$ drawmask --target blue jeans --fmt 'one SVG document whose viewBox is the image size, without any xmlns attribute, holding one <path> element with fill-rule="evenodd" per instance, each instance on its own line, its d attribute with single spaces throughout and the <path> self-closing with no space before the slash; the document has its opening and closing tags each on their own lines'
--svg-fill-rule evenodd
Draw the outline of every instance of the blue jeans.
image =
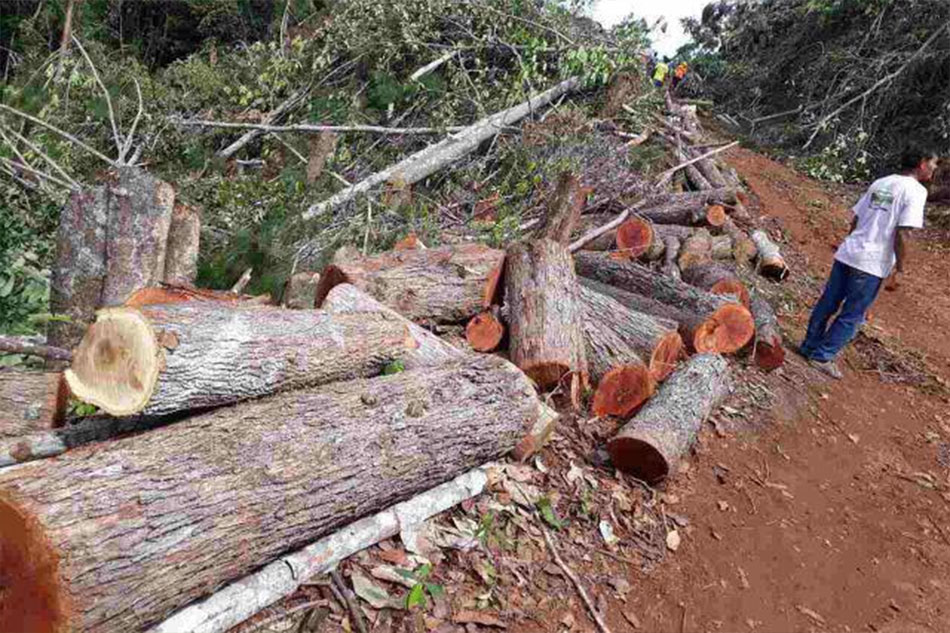
<svg viewBox="0 0 950 633">
<path fill-rule="evenodd" d="M 864 321 L 867 310 L 875 300 L 883 280 L 878 277 L 858 270 L 835 260 L 828 282 L 820 299 L 814 308 L 809 323 L 806 337 L 800 349 L 801 353 L 808 358 L 823 362 L 832 360 L 852 339 Z M 828 322 L 840 307 L 840 312 L 828 328 Z"/>
</svg>

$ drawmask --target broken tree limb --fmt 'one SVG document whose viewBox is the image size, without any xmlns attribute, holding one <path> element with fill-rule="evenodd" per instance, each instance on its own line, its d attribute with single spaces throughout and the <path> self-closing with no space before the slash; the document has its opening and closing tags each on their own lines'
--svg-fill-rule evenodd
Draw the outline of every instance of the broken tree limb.
<svg viewBox="0 0 950 633">
<path fill-rule="evenodd" d="M 421 67 L 412 73 L 409 77 L 410 81 L 416 81 L 437 69 L 456 55 L 457 51 L 451 50 L 437 59 Z"/>
<path fill-rule="evenodd" d="M 636 416 L 608 443 L 608 449 L 614 466 L 623 472 L 631 474 L 649 483 L 655 483 L 670 475 L 694 441 L 703 423 L 730 391 L 731 385 L 728 364 L 721 355 L 703 354 L 694 357 L 678 369 Z"/>
<path fill-rule="evenodd" d="M 187 303 L 102 309 L 77 349 L 66 379 L 73 394 L 113 415 L 160 415 L 232 403 L 281 391 L 379 374 L 388 363 L 400 358 L 416 345 L 403 322 L 383 314 L 336 315 L 318 311 L 302 311 L 198 301 Z"/>
<path fill-rule="evenodd" d="M 761 230 L 752 231 L 750 238 L 757 248 L 758 254 L 757 268 L 762 275 L 779 281 L 784 280 L 789 274 L 789 270 L 781 254 L 777 245 L 771 240 L 766 232 Z"/>
<path fill-rule="evenodd" d="M 0 371 L 0 437 L 17 437 L 53 428 L 61 424 L 66 411 L 68 392 L 61 372 L 28 371 L 9 368 Z"/>
<path fill-rule="evenodd" d="M 581 581 L 576 574 L 561 558 L 554 545 L 553 538 L 543 524 L 539 521 L 538 523 L 543 534 L 546 543 L 556 563 L 572 582 L 591 616 L 601 633 L 612 633 L 601 615 L 589 597 Z"/>
<path fill-rule="evenodd" d="M 272 125 L 302 104 L 310 91 L 310 85 L 296 92 L 267 115 L 264 124 L 267 125 Z M 255 129 L 251 129 L 231 144 L 217 153 L 217 156 L 226 159 L 230 157 L 250 142 L 265 132 L 263 130 Z"/>
<path fill-rule="evenodd" d="M 783 345 L 783 340 L 776 316 L 770 304 L 761 295 L 757 294 L 750 300 L 750 308 L 755 320 L 756 330 L 754 345 L 754 358 L 757 366 L 766 371 L 771 371 L 781 366 L 785 359 L 785 349 Z"/>
<path fill-rule="evenodd" d="M 529 114 L 577 88 L 580 84 L 580 79 L 572 77 L 522 103 L 491 115 L 458 132 L 355 184 L 342 190 L 325 201 L 311 206 L 303 215 L 303 220 L 308 220 L 351 200 L 390 180 L 398 179 L 407 185 L 414 184 L 473 151 L 484 141 L 497 134 L 500 129 L 517 122 Z"/>
<path fill-rule="evenodd" d="M 15 354 L 32 355 L 49 360 L 58 361 L 70 361 L 72 357 L 72 353 L 67 349 L 47 345 L 30 343 L 22 340 L 16 337 L 12 337 L 0 335 L 0 354 Z"/>
<path fill-rule="evenodd" d="M 341 284 L 334 287 L 327 295 L 323 302 L 321 309 L 331 314 L 383 313 L 404 323 L 418 347 L 406 351 L 403 360 L 404 365 L 407 370 L 424 367 L 441 365 L 453 360 L 461 359 L 465 355 L 463 351 L 447 343 L 430 331 L 417 325 L 356 287 L 350 284 Z"/>
<path fill-rule="evenodd" d="M 520 462 L 524 462 L 537 453 L 545 446 L 555 431 L 559 417 L 557 411 L 542 402 L 540 406 L 540 412 L 538 418 L 522 439 L 513 450 L 511 454 L 512 458 Z"/>
<path fill-rule="evenodd" d="M 253 268 L 249 266 L 242 274 L 232 287 L 229 292 L 234 295 L 241 295 L 248 284 L 249 284 L 253 273 Z"/>
<path fill-rule="evenodd" d="M 409 528 L 466 500 L 481 494 L 488 482 L 487 471 L 488 465 L 484 465 L 371 516 L 359 520 L 324 538 L 274 561 L 258 571 L 230 584 L 211 596 L 184 608 L 151 629 L 147 633 L 224 633 L 269 605 L 293 593 L 310 579 L 327 573 L 348 557 L 384 540 L 398 535 L 403 526 Z"/>
<path fill-rule="evenodd" d="M 324 125 L 314 124 L 274 125 L 190 119 L 176 121 L 177 125 L 189 127 L 205 127 L 212 128 L 253 130 L 262 133 L 306 132 L 311 133 L 371 133 L 393 135 L 441 134 L 462 131 L 465 127 L 454 126 L 446 128 L 432 127 L 405 128 L 368 125 Z"/>
<path fill-rule="evenodd" d="M 758 251 L 755 244 L 743 230 L 739 228 L 731 217 L 727 217 L 722 226 L 723 233 L 730 236 L 732 240 L 732 255 L 737 264 L 744 265 L 755 259 Z"/>
<path fill-rule="evenodd" d="M 675 309 L 671 312 L 677 316 L 659 314 L 667 318 L 671 318 L 679 323 L 684 341 L 690 349 L 699 352 L 733 353 L 745 346 L 752 338 L 754 331 L 753 317 L 746 308 L 730 298 L 712 294 L 658 274 L 635 262 L 621 261 L 606 254 L 582 252 L 575 255 L 575 264 L 578 275 L 601 282 L 641 296 L 651 302 L 659 302 Z M 606 293 L 636 310 L 656 315 L 656 310 L 639 308 L 619 298 L 612 292 Z"/>
<path fill-rule="evenodd" d="M 19 608 L 0 611 L 0 630 L 77 630 L 107 633 L 145 629 L 216 588 L 342 527 L 508 453 L 537 419 L 540 404 L 528 380 L 513 365 L 493 356 L 474 356 L 454 365 L 283 394 L 206 413 L 172 425 L 96 447 L 74 450 L 48 462 L 27 464 L 0 473 L 0 502 L 7 520 L 0 524 L 4 544 L 0 574 L 7 595 Z"/>
<path fill-rule="evenodd" d="M 739 141 L 732 142 L 721 146 L 707 152 L 699 156 L 683 162 L 662 173 L 658 179 L 657 184 L 657 188 L 659 188 L 667 183 L 677 171 L 692 165 L 700 161 L 711 157 L 738 145 Z"/>
<path fill-rule="evenodd" d="M 509 247 L 506 258 L 505 279 L 505 300 L 508 311 L 510 359 L 537 384 L 541 390 L 548 390 L 557 386 L 567 373 L 578 379 L 581 385 L 587 385 L 588 370 L 583 331 L 583 313 L 572 258 L 566 248 L 550 240 L 543 239 L 516 243 Z"/>
<path fill-rule="evenodd" d="M 201 220 L 199 211 L 196 207 L 175 202 L 168 231 L 167 243 L 164 266 L 163 281 L 169 284 L 188 286 L 193 286 L 197 276 L 197 266 L 200 244 Z"/>
</svg>

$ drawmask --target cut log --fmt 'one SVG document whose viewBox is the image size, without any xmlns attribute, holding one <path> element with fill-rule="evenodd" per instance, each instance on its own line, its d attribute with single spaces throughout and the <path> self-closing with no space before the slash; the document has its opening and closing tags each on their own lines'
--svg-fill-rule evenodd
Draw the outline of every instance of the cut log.
<svg viewBox="0 0 950 633">
<path fill-rule="evenodd" d="M 320 307 L 328 292 L 339 283 L 351 283 L 412 321 L 443 323 L 463 323 L 496 302 L 505 253 L 479 244 L 466 244 L 420 250 L 392 251 L 369 257 L 334 257 L 334 262 L 325 268 L 321 276 L 316 297 L 316 305 Z"/>
<path fill-rule="evenodd" d="M 640 295 L 649 301 L 642 304 L 645 308 L 632 305 L 633 301 L 620 299 L 614 292 L 606 292 L 628 307 L 653 315 L 673 319 L 679 323 L 684 341 L 689 349 L 698 352 L 734 353 L 750 341 L 754 333 L 754 325 L 752 316 L 747 309 L 731 298 L 712 294 L 683 283 L 655 273 L 645 267 L 633 262 L 622 262 L 600 253 L 575 253 L 575 265 L 579 275 Z M 659 315 L 655 301 L 675 309 Z"/>
<path fill-rule="evenodd" d="M 494 305 L 492 308 L 473 317 L 466 326 L 465 335 L 469 344 L 475 351 L 484 352 L 491 352 L 498 348 L 505 334 L 505 328 L 500 318 L 498 307 Z"/>
<path fill-rule="evenodd" d="M 653 227 L 655 233 L 662 238 L 670 237 L 674 237 L 682 241 L 688 238 L 699 229 L 695 227 L 666 224 L 657 224 Z"/>
<path fill-rule="evenodd" d="M 66 409 L 68 392 L 61 372 L 46 372 L 5 369 L 0 371 L 0 437 L 15 437 L 52 428 L 61 425 Z"/>
<path fill-rule="evenodd" d="M 200 415 L 173 425 L 92 448 L 79 448 L 50 461 L 27 464 L 0 473 L 0 574 L 5 604 L 17 606 L 0 610 L 0 631 L 80 631 L 115 633 L 146 629 L 181 607 L 250 572 L 349 523 L 447 481 L 465 471 L 508 453 L 535 423 L 541 408 L 526 377 L 509 363 L 491 356 L 474 356 L 457 365 L 401 373 L 364 382 L 334 384 L 307 391 L 290 392 Z"/>
<path fill-rule="evenodd" d="M 658 225 L 668 224 L 677 225 L 694 225 L 703 224 L 706 220 L 705 205 L 681 205 L 676 203 L 668 205 L 659 206 L 651 202 L 652 206 L 647 206 L 637 212 L 640 216 Z"/>
<path fill-rule="evenodd" d="M 537 419 L 522 439 L 512 451 L 512 458 L 520 462 L 524 462 L 537 453 L 548 443 L 556 428 L 559 417 L 557 412 L 543 403 L 540 403 L 540 412 Z"/>
<path fill-rule="evenodd" d="M 72 194 L 61 213 L 56 243 L 56 255 L 51 277 L 50 310 L 53 314 L 68 317 L 68 321 L 54 320 L 49 323 L 48 339 L 49 345 L 70 349 L 76 345 L 82 337 L 88 324 L 94 320 L 96 311 L 99 306 L 106 274 L 106 228 L 108 217 L 109 194 L 103 185 Z"/>
<path fill-rule="evenodd" d="M 782 337 L 775 314 L 771 306 L 763 297 L 756 295 L 751 299 L 750 307 L 755 320 L 756 330 L 754 346 L 754 358 L 757 366 L 766 371 L 771 371 L 781 366 L 785 359 L 785 350 Z"/>
<path fill-rule="evenodd" d="M 194 286 L 197 275 L 197 267 L 200 243 L 201 222 L 199 210 L 195 207 L 180 203 L 175 203 L 168 234 L 164 266 L 164 282 L 175 285 Z"/>
<path fill-rule="evenodd" d="M 553 198 L 548 207 L 544 221 L 536 234 L 537 238 L 549 239 L 565 246 L 569 243 L 572 234 L 579 221 L 586 199 L 588 190 L 581 187 L 579 179 L 570 172 L 565 172 L 560 175 Z"/>
<path fill-rule="evenodd" d="M 418 237 L 415 232 L 410 233 L 404 238 L 399 241 L 393 246 L 393 250 L 397 251 L 404 250 L 425 250 L 427 247 Z"/>
<path fill-rule="evenodd" d="M 183 303 L 195 301 L 216 302 L 235 304 L 248 305 L 254 298 L 244 295 L 240 295 L 229 291 L 219 290 L 201 289 L 188 286 L 178 286 L 164 283 L 158 286 L 144 288 L 135 292 L 125 303 L 125 307 L 138 307 L 150 305 Z"/>
<path fill-rule="evenodd" d="M 678 257 L 681 247 L 681 242 L 676 236 L 667 236 L 663 238 L 665 248 L 664 257 L 664 261 L 661 269 L 664 274 L 676 280 L 681 280 L 681 272 L 677 263 Z"/>
<path fill-rule="evenodd" d="M 705 219 L 707 224 L 714 227 L 721 227 L 728 218 L 725 208 L 721 205 L 717 204 L 707 206 Z"/>
<path fill-rule="evenodd" d="M 675 193 L 660 193 L 650 196 L 647 207 L 682 207 L 687 206 L 693 208 L 706 206 L 710 204 L 719 204 L 727 207 L 735 205 L 740 200 L 739 189 L 728 188 L 719 188 L 702 191 Z"/>
<path fill-rule="evenodd" d="M 683 351 L 683 341 L 678 332 L 678 323 L 674 320 L 648 314 L 631 308 L 592 287 L 582 284 L 580 290 L 585 316 L 585 332 L 592 377 L 599 381 L 610 367 L 604 360 L 614 356 L 622 356 L 628 348 L 632 356 L 645 363 L 654 382 L 660 382 L 669 375 Z M 599 366 L 595 369 L 595 360 L 590 356 L 592 347 L 599 358 L 596 362 Z M 619 353 L 605 351 L 605 346 L 617 349 Z M 612 365 L 621 364 L 615 359 Z"/>
<path fill-rule="evenodd" d="M 529 376 L 543 391 L 555 387 L 567 373 L 579 379 L 581 385 L 586 385 L 588 372 L 582 324 L 583 314 L 574 267 L 570 253 L 566 248 L 550 240 L 533 240 L 514 244 L 509 248 L 506 259 L 505 284 L 505 296 L 509 328 L 509 348 L 511 360 Z"/>
<path fill-rule="evenodd" d="M 761 230 L 752 231 L 751 239 L 754 243 L 758 251 L 758 258 L 757 267 L 762 275 L 780 281 L 785 279 L 790 272 L 781 254 L 777 245 L 771 240 L 766 232 Z"/>
<path fill-rule="evenodd" d="M 124 304 L 135 291 L 161 282 L 164 278 L 166 248 L 176 193 L 171 185 L 155 178 L 143 170 L 135 168 L 124 168 L 119 171 L 118 185 L 111 188 L 112 197 L 108 207 L 108 229 L 106 233 L 106 254 L 107 272 L 102 292 L 101 306 L 118 306 Z"/>
<path fill-rule="evenodd" d="M 704 230 L 700 230 L 695 232 L 682 242 L 681 248 L 678 259 L 678 265 L 681 271 L 685 274 L 686 270 L 692 266 L 710 262 L 712 255 L 712 238 L 708 231 Z"/>
<path fill-rule="evenodd" d="M 694 441 L 703 423 L 729 392 L 731 388 L 727 362 L 721 355 L 703 354 L 694 357 L 686 364 L 677 370 L 635 417 L 607 445 L 614 466 L 623 472 L 631 474 L 651 484 L 658 482 L 671 474 Z"/>
<path fill-rule="evenodd" d="M 732 239 L 728 234 L 712 236 L 710 245 L 711 249 L 710 254 L 713 259 L 722 260 L 733 259 L 734 253 L 734 247 Z"/>
<path fill-rule="evenodd" d="M 31 341 L 32 337 L 26 337 L 6 336 L 0 335 L 0 355 L 6 354 L 31 355 L 46 359 L 52 361 L 70 361 L 72 357 L 71 351 L 63 348 L 55 347 L 39 343 L 35 343 Z"/>
<path fill-rule="evenodd" d="M 424 367 L 436 366 L 464 358 L 465 352 L 444 341 L 432 332 L 415 324 L 351 284 L 340 284 L 332 289 L 324 300 L 322 308 L 326 313 L 334 314 L 382 313 L 405 324 L 418 347 L 407 351 L 403 359 L 404 366 L 408 370 Z"/>
<path fill-rule="evenodd" d="M 750 308 L 750 300 L 749 293 L 745 285 L 736 275 L 733 271 L 719 264 L 712 262 L 705 262 L 691 267 L 682 271 L 682 280 L 703 290 L 719 295 L 727 295 L 735 297 L 746 307 Z"/>
<path fill-rule="evenodd" d="M 615 214 L 603 213 L 588 214 L 581 217 L 578 227 L 573 236 L 576 239 L 587 233 L 612 221 L 617 217 Z M 584 244 L 581 248 L 585 250 L 606 251 L 615 249 L 616 245 L 617 227 L 606 232 L 594 239 Z"/>
<path fill-rule="evenodd" d="M 758 251 L 755 245 L 745 232 L 737 226 L 734 220 L 731 217 L 726 219 L 722 226 L 723 233 L 730 236 L 732 240 L 732 245 L 733 257 L 737 264 L 743 265 L 753 260 L 756 256 Z"/>
<path fill-rule="evenodd" d="M 654 234 L 651 223 L 633 214 L 617 228 L 616 243 L 618 250 L 628 254 L 631 259 L 638 259 L 652 249 L 654 241 Z"/>
<path fill-rule="evenodd" d="M 705 180 L 713 188 L 725 188 L 729 186 L 729 182 L 721 172 L 712 158 L 707 158 L 697 162 L 696 166 Z M 693 151 L 690 155 L 691 158 L 697 152 Z"/>
<path fill-rule="evenodd" d="M 286 283 L 283 294 L 283 303 L 287 308 L 294 309 L 312 309 L 315 307 L 316 293 L 320 278 L 318 273 L 305 271 L 296 273 L 291 276 Z"/>
<path fill-rule="evenodd" d="M 102 310 L 77 349 L 66 378 L 73 395 L 114 415 L 159 415 L 227 404 L 284 390 L 376 375 L 388 364 L 416 346 L 403 321 L 382 314 L 336 315 L 323 312 L 283 310 L 263 306 L 247 307 L 207 302 L 188 303 Z"/>
</svg>

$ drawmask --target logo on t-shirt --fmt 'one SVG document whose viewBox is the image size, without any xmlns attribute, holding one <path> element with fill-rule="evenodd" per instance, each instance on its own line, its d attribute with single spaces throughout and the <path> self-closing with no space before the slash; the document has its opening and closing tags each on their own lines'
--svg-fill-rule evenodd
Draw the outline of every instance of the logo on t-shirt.
<svg viewBox="0 0 950 633">
<path fill-rule="evenodd" d="M 889 213 L 893 206 L 895 195 L 890 191 L 886 190 L 872 191 L 870 204 L 871 210 Z"/>
</svg>

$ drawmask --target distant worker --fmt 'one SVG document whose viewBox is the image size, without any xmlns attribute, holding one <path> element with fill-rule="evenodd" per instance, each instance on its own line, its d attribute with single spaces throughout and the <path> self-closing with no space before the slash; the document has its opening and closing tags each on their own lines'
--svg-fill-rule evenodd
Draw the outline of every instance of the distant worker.
<svg viewBox="0 0 950 633">
<path fill-rule="evenodd" d="M 663 87 L 666 77 L 669 72 L 669 58 L 665 57 L 663 61 L 656 64 L 653 75 L 653 80 L 655 87 L 659 88 Z"/>
<path fill-rule="evenodd" d="M 901 173 L 888 176 L 874 182 L 853 208 L 854 215 L 848 235 L 837 250 L 830 277 L 809 321 L 806 338 L 798 350 L 814 366 L 835 379 L 842 379 L 842 374 L 835 362 L 836 355 L 850 342 L 865 319 L 867 311 L 874 301 L 884 280 L 893 273 L 885 289 L 896 290 L 905 271 L 910 230 L 923 228 L 927 189 L 921 184 L 931 180 L 937 167 L 936 152 L 908 146 L 901 156 Z M 840 308 L 840 312 L 828 328 L 829 320 Z"/>
<path fill-rule="evenodd" d="M 672 81 L 672 88 L 675 90 L 677 86 L 681 83 L 686 76 L 688 71 L 688 64 L 684 61 L 677 65 L 674 71 Z"/>
</svg>

